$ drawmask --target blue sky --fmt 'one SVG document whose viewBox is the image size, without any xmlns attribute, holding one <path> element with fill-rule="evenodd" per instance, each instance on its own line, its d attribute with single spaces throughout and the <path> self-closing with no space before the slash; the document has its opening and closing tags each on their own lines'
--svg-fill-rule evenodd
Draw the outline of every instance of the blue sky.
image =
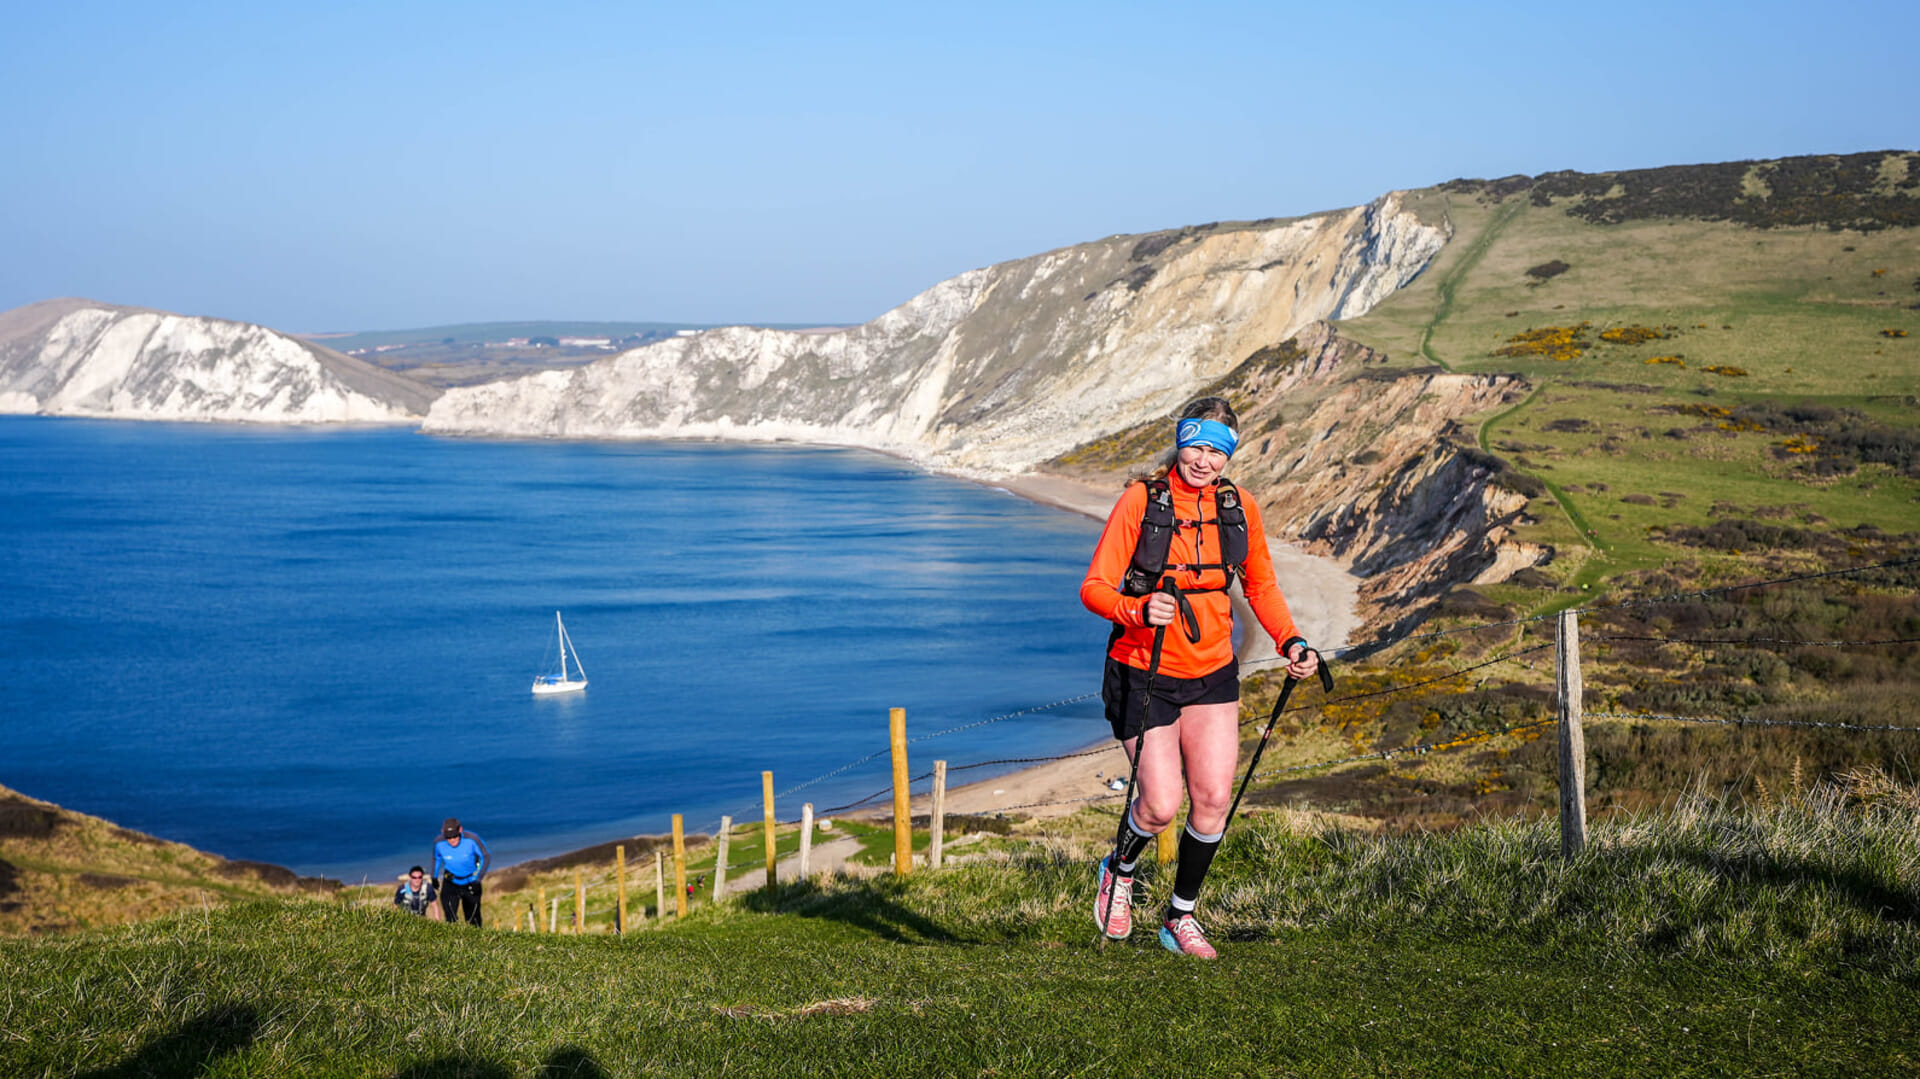
<svg viewBox="0 0 1920 1079">
<path fill-rule="evenodd" d="M 1920 4 L 1909 3 L 1520 5 L 1191 3 L 1179 5 L 337 4 L 10 4 L 0 14 L 0 309 L 64 294 L 313 331 L 532 318 L 834 323 L 863 321 L 962 270 L 1107 235 L 1210 221 L 1304 214 L 1448 179 L 1920 146 Z"/>
</svg>

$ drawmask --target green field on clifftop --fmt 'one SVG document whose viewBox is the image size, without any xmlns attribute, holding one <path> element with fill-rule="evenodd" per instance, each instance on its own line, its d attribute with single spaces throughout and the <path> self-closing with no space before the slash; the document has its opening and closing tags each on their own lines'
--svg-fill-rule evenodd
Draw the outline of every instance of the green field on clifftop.
<svg viewBox="0 0 1920 1079">
<path fill-rule="evenodd" d="M 1518 372 L 1538 390 L 1524 404 L 1489 419 L 1478 433 L 1480 445 L 1548 484 L 1561 512 L 1540 512 L 1530 537 L 1585 563 L 1585 582 L 1665 560 L 1648 535 L 1664 525 L 1706 525 L 1727 516 L 1785 515 L 1815 526 L 1872 526 L 1895 534 L 1920 529 L 1920 230 L 1910 225 L 1836 229 L 1820 223 L 1755 225 L 1672 212 L 1675 207 L 1753 215 L 1746 202 L 1714 202 L 1709 181 L 1733 166 L 1698 166 L 1641 183 L 1646 192 L 1668 195 L 1619 213 L 1617 224 L 1592 221 L 1605 198 L 1539 194 L 1548 179 L 1455 183 L 1410 194 L 1409 203 L 1428 221 L 1448 220 L 1454 237 L 1422 277 L 1340 331 L 1408 365 L 1439 364 L 1457 372 Z M 1863 198 L 1911 204 L 1920 155 L 1893 154 L 1857 184 Z M 1632 203 L 1635 174 L 1621 174 L 1614 201 Z M 1763 191 L 1767 168 L 1755 166 L 1744 181 L 1746 191 Z M 1709 191 L 1688 200 L 1669 194 L 1690 183 Z M 1848 158 L 1835 173 L 1874 165 Z"/>
</svg>

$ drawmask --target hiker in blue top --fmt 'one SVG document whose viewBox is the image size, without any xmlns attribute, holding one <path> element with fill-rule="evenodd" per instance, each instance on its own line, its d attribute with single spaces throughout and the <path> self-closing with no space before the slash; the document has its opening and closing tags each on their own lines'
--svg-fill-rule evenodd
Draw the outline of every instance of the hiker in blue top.
<svg viewBox="0 0 1920 1079">
<path fill-rule="evenodd" d="M 476 927 L 481 926 L 481 880 L 489 866 L 489 857 L 485 846 L 478 836 L 464 832 L 459 819 L 450 817 L 443 824 L 442 839 L 434 844 L 434 875 L 440 879 L 439 896 L 445 921 L 454 922 L 456 909 L 462 913 L 467 923 Z"/>
</svg>

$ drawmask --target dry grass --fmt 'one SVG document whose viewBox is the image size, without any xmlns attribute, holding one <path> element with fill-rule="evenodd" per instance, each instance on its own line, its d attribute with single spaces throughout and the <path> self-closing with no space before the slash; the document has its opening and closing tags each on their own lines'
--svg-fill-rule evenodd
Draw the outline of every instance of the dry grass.
<svg viewBox="0 0 1920 1079">
<path fill-rule="evenodd" d="M 185 910 L 202 910 L 239 898 L 327 894 L 333 883 L 299 876 L 284 868 L 258 863 L 228 861 L 181 844 L 164 841 L 0 787 L 0 935 L 45 934 L 135 922 Z"/>
</svg>

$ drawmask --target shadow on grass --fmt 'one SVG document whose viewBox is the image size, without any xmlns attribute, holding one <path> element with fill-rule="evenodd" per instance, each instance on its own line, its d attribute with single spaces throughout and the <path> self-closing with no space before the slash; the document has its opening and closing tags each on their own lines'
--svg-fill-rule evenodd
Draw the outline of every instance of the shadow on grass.
<svg viewBox="0 0 1920 1079">
<path fill-rule="evenodd" d="M 901 890 L 887 878 L 837 882 L 833 890 L 824 890 L 813 880 L 780 885 L 771 890 L 764 888 L 749 894 L 742 902 L 746 909 L 762 913 L 779 913 L 841 922 L 891 942 L 914 944 L 971 942 L 947 930 L 933 920 L 899 902 L 896 894 Z"/>
<path fill-rule="evenodd" d="M 611 1079 L 610 1073 L 588 1052 L 576 1046 L 569 1045 L 557 1048 L 548 1055 L 535 1075 L 541 1079 L 550 1079 L 554 1077 L 566 1077 L 570 1079 Z"/>
<path fill-rule="evenodd" d="M 1744 884 L 1761 884 L 1783 890 L 1795 885 L 1815 885 L 1823 889 L 1836 900 L 1850 904 L 1860 912 L 1882 921 L 1912 926 L 1920 923 L 1920 898 L 1866 870 L 1842 868 L 1803 859 L 1774 856 L 1762 861 L 1716 857 L 1710 852 L 1691 852 L 1687 857 L 1702 867 L 1727 880 Z"/>
<path fill-rule="evenodd" d="M 124 1060 L 111 1067 L 84 1073 L 83 1079 L 175 1079 L 201 1075 L 211 1068 L 217 1058 L 245 1051 L 255 1040 L 261 1025 L 259 1014 L 251 1005 L 230 1005 L 206 1011 L 188 1020 L 172 1031 L 145 1044 Z"/>
</svg>

